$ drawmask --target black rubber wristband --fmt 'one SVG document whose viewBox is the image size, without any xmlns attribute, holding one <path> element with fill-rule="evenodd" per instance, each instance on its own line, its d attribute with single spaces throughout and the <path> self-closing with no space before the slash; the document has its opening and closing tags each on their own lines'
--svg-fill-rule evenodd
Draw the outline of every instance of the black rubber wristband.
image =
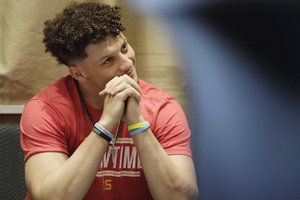
<svg viewBox="0 0 300 200">
<path fill-rule="evenodd" d="M 111 140 L 111 138 L 110 137 L 106 135 L 98 129 L 95 127 L 93 128 L 93 132 L 94 132 L 98 135 L 100 136 L 108 142 L 112 141 Z"/>
</svg>

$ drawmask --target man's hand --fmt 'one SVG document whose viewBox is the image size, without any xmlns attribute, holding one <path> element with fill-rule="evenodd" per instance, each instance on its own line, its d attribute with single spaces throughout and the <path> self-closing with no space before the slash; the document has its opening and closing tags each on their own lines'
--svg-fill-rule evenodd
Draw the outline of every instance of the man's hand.
<svg viewBox="0 0 300 200">
<path fill-rule="evenodd" d="M 122 76 L 114 78 L 106 84 L 105 89 L 100 92 L 99 95 L 105 95 L 104 108 L 103 113 L 101 119 L 113 121 L 115 124 L 122 118 L 123 112 L 125 115 L 125 122 L 128 123 L 135 122 L 139 121 L 140 115 L 139 102 L 141 98 L 141 92 L 139 87 L 136 81 L 135 81 L 127 75 Z M 125 105 L 125 100 L 128 100 L 126 111 L 124 113 Z"/>
<path fill-rule="evenodd" d="M 125 121 L 126 124 L 129 125 L 137 123 L 144 121 L 145 121 L 141 113 L 140 108 L 140 101 L 138 101 L 134 98 L 133 97 L 129 97 L 128 102 L 127 100 L 127 105 L 124 113 Z"/>
</svg>

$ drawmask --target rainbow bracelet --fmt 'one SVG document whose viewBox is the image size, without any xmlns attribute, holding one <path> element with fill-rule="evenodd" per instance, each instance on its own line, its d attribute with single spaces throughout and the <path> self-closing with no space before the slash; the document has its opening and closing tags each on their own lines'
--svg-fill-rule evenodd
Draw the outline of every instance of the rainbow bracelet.
<svg viewBox="0 0 300 200">
<path fill-rule="evenodd" d="M 145 122 L 142 122 L 130 125 L 127 127 L 129 132 L 131 136 L 133 136 L 144 131 L 148 128 L 150 127 L 150 123 L 147 121 L 143 121 Z"/>
</svg>

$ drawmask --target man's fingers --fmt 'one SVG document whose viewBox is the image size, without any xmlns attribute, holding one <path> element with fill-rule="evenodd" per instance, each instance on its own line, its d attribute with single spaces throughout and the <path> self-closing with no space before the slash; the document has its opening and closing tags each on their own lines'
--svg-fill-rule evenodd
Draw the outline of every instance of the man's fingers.
<svg viewBox="0 0 300 200">
<path fill-rule="evenodd" d="M 112 80 L 107 83 L 105 87 L 104 92 L 101 91 L 99 94 L 101 93 L 102 94 L 106 93 L 114 95 L 118 92 L 122 90 L 119 89 L 125 89 L 130 86 L 134 88 L 140 93 L 141 93 L 140 89 L 136 81 L 135 81 L 127 75 L 125 75 L 118 77 L 114 77 Z M 124 83 L 125 85 L 125 86 L 123 85 Z"/>
<path fill-rule="evenodd" d="M 129 84 L 134 88 L 140 93 L 141 93 L 140 87 L 139 86 L 137 82 L 133 79 L 127 75 L 125 75 L 127 74 L 123 75 L 124 79 L 126 79 L 128 84 Z"/>
<path fill-rule="evenodd" d="M 106 93 L 110 93 L 113 88 L 122 83 L 122 78 L 117 76 L 118 77 L 115 77 L 111 80 L 105 85 L 105 89 L 104 89 Z"/>
<path fill-rule="evenodd" d="M 141 94 L 138 91 L 131 87 L 129 88 L 127 88 L 116 94 L 115 96 L 117 96 L 123 100 L 124 101 L 128 99 L 129 97 L 133 97 L 137 99 L 139 102 L 141 98 Z"/>
<path fill-rule="evenodd" d="M 107 94 L 106 93 L 104 89 L 98 93 L 100 96 Z"/>
</svg>

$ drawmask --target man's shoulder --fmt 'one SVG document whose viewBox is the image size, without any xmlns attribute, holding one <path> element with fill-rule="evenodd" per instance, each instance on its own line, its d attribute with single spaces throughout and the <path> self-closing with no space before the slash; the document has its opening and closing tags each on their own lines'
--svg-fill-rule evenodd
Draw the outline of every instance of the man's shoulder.
<svg viewBox="0 0 300 200">
<path fill-rule="evenodd" d="M 70 76 L 66 76 L 61 78 L 54 82 L 50 84 L 45 88 L 39 92 L 29 100 L 27 104 L 31 102 L 39 102 L 45 104 L 47 104 L 51 106 L 58 107 L 62 105 L 66 105 L 71 103 L 72 99 L 70 95 L 70 91 L 73 87 L 71 81 L 72 81 Z"/>
<path fill-rule="evenodd" d="M 142 93 L 144 97 L 160 99 L 175 99 L 172 96 L 165 91 L 158 87 L 150 83 L 140 79 L 139 81 L 139 85 L 142 91 Z"/>
<path fill-rule="evenodd" d="M 69 76 L 65 76 L 67 77 L 63 77 L 51 83 L 40 91 L 34 96 L 33 95 L 32 99 L 41 98 L 45 98 L 49 99 L 53 98 L 58 95 L 64 95 L 68 87 L 67 85 L 69 81 Z"/>
<path fill-rule="evenodd" d="M 145 106 L 145 109 L 149 109 L 153 111 L 157 111 L 161 109 L 162 107 L 166 108 L 166 105 L 170 105 L 176 103 L 176 102 L 175 98 L 163 90 L 153 85 L 152 84 L 142 80 L 139 80 L 139 85 L 142 91 L 142 103 L 144 108 Z"/>
</svg>

